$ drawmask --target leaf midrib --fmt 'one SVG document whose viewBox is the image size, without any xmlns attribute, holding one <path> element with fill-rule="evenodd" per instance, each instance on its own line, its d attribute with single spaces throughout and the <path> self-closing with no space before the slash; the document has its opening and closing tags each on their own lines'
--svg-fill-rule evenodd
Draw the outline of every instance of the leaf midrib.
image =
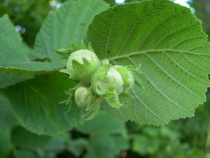
<svg viewBox="0 0 210 158">
<path fill-rule="evenodd" d="M 149 53 L 160 52 L 165 52 L 180 53 L 184 53 L 194 55 L 206 56 L 210 56 L 210 54 L 206 54 L 194 52 L 191 52 L 189 49 L 188 51 L 184 50 L 180 50 L 166 49 L 158 49 L 156 50 L 151 50 L 139 51 L 125 54 L 109 58 L 107 59 L 110 61 L 118 60 L 124 58 L 128 58 L 128 57 L 137 55 Z"/>
</svg>

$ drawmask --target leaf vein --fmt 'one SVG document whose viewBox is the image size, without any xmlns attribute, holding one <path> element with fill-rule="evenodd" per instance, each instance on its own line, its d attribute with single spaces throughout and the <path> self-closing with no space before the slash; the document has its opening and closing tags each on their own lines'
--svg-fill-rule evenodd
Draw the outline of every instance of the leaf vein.
<svg viewBox="0 0 210 158">
<path fill-rule="evenodd" d="M 95 29 L 97 28 L 91 27 L 96 33 L 106 38 L 107 38 L 109 37 L 103 34 L 97 30 Z"/>
<path fill-rule="evenodd" d="M 135 96 L 135 101 L 133 106 L 134 112 L 134 114 L 138 122 L 139 122 L 139 120 L 138 116 L 136 112 L 137 110 L 136 111 L 137 102 L 137 98 Z M 145 116 L 145 121 L 146 119 L 146 114 Z M 131 90 L 133 91 L 133 89 Z M 133 93 L 134 93 L 135 92 L 133 92 Z"/>
<path fill-rule="evenodd" d="M 105 48 L 105 59 L 107 56 L 108 46 L 110 41 L 110 37 L 113 24 L 114 16 L 113 14 L 113 18 L 111 20 L 110 24 L 109 33 L 107 38 L 107 42 Z M 107 15 L 107 14 L 106 13 L 106 15 Z"/>
<path fill-rule="evenodd" d="M 165 99 L 171 102 L 179 108 L 183 110 L 189 114 L 189 112 L 184 108 L 180 106 L 172 100 L 169 98 L 163 93 L 162 92 L 162 91 L 157 88 L 152 82 L 152 80 L 150 80 L 145 74 L 145 77 L 157 91 L 165 98 L 167 98 Z M 130 59 L 133 64 L 136 65 L 136 63 L 131 59 Z"/>
<path fill-rule="evenodd" d="M 145 104 L 137 95 L 135 91 L 134 92 L 133 88 L 131 88 L 133 93 L 134 93 L 135 98 L 144 106 L 146 110 L 147 110 L 152 114 L 161 120 L 164 121 L 164 119 L 162 118 L 151 109 L 147 106 Z M 146 118 L 146 112 L 145 115 L 145 121 L 147 121 Z M 155 122 L 155 119 L 152 120 Z"/>
<path fill-rule="evenodd" d="M 189 92 L 194 95 L 198 98 L 203 99 L 195 93 L 189 89 L 184 85 L 177 80 L 163 69 L 155 60 L 154 62 L 154 58 L 153 60 L 147 53 L 146 55 L 158 68 L 170 78 L 174 81 L 179 85 L 185 89 Z"/>
<path fill-rule="evenodd" d="M 206 84 L 208 82 L 204 82 L 206 81 L 200 79 L 188 71 L 187 71 L 176 61 L 172 58 L 165 52 L 164 52 L 167 57 L 178 66 L 181 70 L 185 72 L 189 75 L 196 79 L 197 80 L 202 82 Z"/>
<path fill-rule="evenodd" d="M 161 94 L 164 98 L 172 103 L 180 109 L 184 110 L 186 113 L 191 114 L 186 110 L 188 109 L 186 109 L 183 107 L 182 107 L 172 100 L 165 94 L 160 90 L 158 90 L 160 89 L 156 87 L 151 80 L 149 80 L 150 79 L 145 76 L 145 78 L 149 81 L 150 81 L 151 85 Z"/>
<path fill-rule="evenodd" d="M 167 34 L 165 35 L 167 36 L 162 36 L 164 37 L 159 40 L 154 48 L 154 49 L 158 47 L 162 42 L 163 44 L 163 40 L 164 41 L 169 37 L 172 35 L 177 33 L 182 30 L 186 29 L 193 26 L 192 25 L 193 24 L 187 25 L 183 27 L 179 27 L 178 29 L 171 32 Z"/>
<path fill-rule="evenodd" d="M 100 18 L 97 18 L 98 22 L 100 22 L 104 27 L 108 28 L 110 27 L 103 22 L 102 21 Z"/>
<path fill-rule="evenodd" d="M 136 20 L 128 35 L 121 46 L 117 53 L 117 57 L 119 55 L 121 51 L 124 47 L 129 38 L 130 38 L 131 34 L 133 31 L 136 25 L 139 20 Z"/>
<path fill-rule="evenodd" d="M 188 54 L 197 55 L 210 56 L 210 54 L 206 54 L 195 52 L 186 51 L 182 50 L 178 50 L 166 49 L 160 49 L 158 50 L 148 50 L 136 52 L 126 54 L 117 56 L 111 58 L 107 58 L 110 60 L 108 61 L 118 60 L 122 58 L 126 58 L 130 56 L 133 56 L 143 54 L 155 52 L 165 52 L 163 51 L 168 52 L 180 53 L 180 52 Z"/>
<path fill-rule="evenodd" d="M 154 27 L 151 31 L 144 39 L 139 45 L 138 49 L 137 50 L 138 52 L 141 48 L 146 42 L 149 38 L 150 36 L 158 27 L 159 26 L 163 23 L 170 19 L 171 17 L 176 16 L 182 12 L 177 12 L 173 14 L 172 14 L 164 19 L 165 20 L 159 21 L 160 22 L 155 25 L 157 26 L 154 26 Z"/>
<path fill-rule="evenodd" d="M 200 66 L 194 62 L 189 59 L 185 54 L 181 53 L 190 63 L 203 70 L 209 72 L 209 70 Z"/>
<path fill-rule="evenodd" d="M 188 41 L 198 39 L 204 37 L 202 36 L 196 36 L 194 37 L 190 37 L 178 42 L 172 49 L 174 49 L 180 45 L 186 42 L 190 42 Z"/>
<path fill-rule="evenodd" d="M 209 47 L 210 49 L 210 45 L 208 44 L 204 45 L 198 46 L 191 48 L 192 49 L 188 50 L 189 52 L 194 50 L 198 48 L 200 48 Z"/>
</svg>

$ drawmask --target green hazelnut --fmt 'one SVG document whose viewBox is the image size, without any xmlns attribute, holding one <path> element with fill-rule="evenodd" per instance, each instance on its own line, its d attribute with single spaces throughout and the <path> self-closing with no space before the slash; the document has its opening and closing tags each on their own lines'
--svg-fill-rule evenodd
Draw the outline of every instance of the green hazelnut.
<svg viewBox="0 0 210 158">
<path fill-rule="evenodd" d="M 91 78 L 91 86 L 94 92 L 99 95 L 105 95 L 110 92 L 109 91 L 109 90 L 114 88 L 116 92 L 118 95 L 122 92 L 123 88 L 123 80 L 119 72 L 113 68 L 111 68 L 107 61 L 105 61 L 102 67 L 97 70 L 93 75 Z"/>
<path fill-rule="evenodd" d="M 132 88 L 132 86 L 135 82 L 135 80 L 133 76 L 131 71 L 130 71 L 125 67 L 119 65 L 115 65 L 111 67 L 113 68 L 119 72 L 122 77 L 124 85 L 123 90 L 128 90 L 131 86 Z"/>
<path fill-rule="evenodd" d="M 91 86 L 94 92 L 98 95 L 103 97 L 109 104 L 111 106 L 115 108 L 118 108 L 123 105 L 119 103 L 119 100 L 118 95 L 122 93 L 123 89 L 123 80 L 119 72 L 113 68 L 111 68 L 109 63 L 108 60 L 104 60 L 103 62 L 103 66 L 100 68 L 92 75 L 91 80 Z"/>
<path fill-rule="evenodd" d="M 79 81 L 85 84 L 89 84 L 90 83 L 90 79 L 93 73 L 98 69 L 101 64 L 101 63 L 96 54 L 88 50 L 79 50 L 70 54 L 67 61 L 66 69 L 60 70 L 62 72 L 69 74 L 71 79 Z"/>
<path fill-rule="evenodd" d="M 91 88 L 90 87 L 82 86 L 78 88 L 77 88 L 75 92 L 75 99 L 77 106 L 81 108 L 86 107 L 88 107 L 95 98 L 94 94 Z"/>
</svg>

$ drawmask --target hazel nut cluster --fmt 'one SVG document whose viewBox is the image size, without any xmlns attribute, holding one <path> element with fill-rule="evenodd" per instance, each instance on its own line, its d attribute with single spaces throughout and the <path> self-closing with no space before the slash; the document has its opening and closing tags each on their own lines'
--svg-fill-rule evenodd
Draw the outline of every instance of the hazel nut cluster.
<svg viewBox="0 0 210 158">
<path fill-rule="evenodd" d="M 85 109 L 85 114 L 83 115 L 86 119 L 90 119 L 94 117 L 97 113 L 100 108 L 100 104 L 103 99 L 106 100 L 109 105 L 114 108 L 118 108 L 122 106 L 119 100 L 118 96 L 126 92 L 134 84 L 135 80 L 133 76 L 131 71 L 127 68 L 123 66 L 119 65 L 111 65 L 107 59 L 100 61 L 94 52 L 84 49 L 78 50 L 70 54 L 67 61 L 66 69 L 60 70 L 62 72 L 68 74 L 71 79 L 80 82 L 74 89 L 74 95 L 75 101 L 78 107 Z"/>
</svg>

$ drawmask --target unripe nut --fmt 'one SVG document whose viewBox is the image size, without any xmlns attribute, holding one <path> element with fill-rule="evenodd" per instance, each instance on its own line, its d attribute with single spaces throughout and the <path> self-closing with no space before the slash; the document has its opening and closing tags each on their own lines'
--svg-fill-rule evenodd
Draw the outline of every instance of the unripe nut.
<svg viewBox="0 0 210 158">
<path fill-rule="evenodd" d="M 75 92 L 75 99 L 77 106 L 81 108 L 86 107 L 91 104 L 91 102 L 95 99 L 92 89 L 89 87 L 82 86 L 78 88 L 77 88 Z"/>
<path fill-rule="evenodd" d="M 134 84 L 135 80 L 131 72 L 132 71 L 130 71 L 125 67 L 119 65 L 115 65 L 111 67 L 113 68 L 119 72 L 122 77 L 124 85 L 123 90 L 127 90 Z"/>
<path fill-rule="evenodd" d="M 75 80 L 80 81 L 85 84 L 89 84 L 90 82 L 91 75 L 97 70 L 101 63 L 97 56 L 92 52 L 88 50 L 79 50 L 70 54 L 67 61 L 66 69 L 60 71 L 69 74 L 71 79 Z"/>
<path fill-rule="evenodd" d="M 96 72 L 93 76 L 91 80 L 92 86 L 94 92 L 100 95 L 106 95 L 108 93 L 110 86 L 114 86 L 117 94 L 119 95 L 122 92 L 123 88 L 123 80 L 119 72 L 113 68 L 109 68 L 104 78 L 102 79 L 96 79 L 99 78 L 100 78 L 100 74 L 99 74 Z M 98 77 L 97 76 L 98 74 Z"/>
</svg>

